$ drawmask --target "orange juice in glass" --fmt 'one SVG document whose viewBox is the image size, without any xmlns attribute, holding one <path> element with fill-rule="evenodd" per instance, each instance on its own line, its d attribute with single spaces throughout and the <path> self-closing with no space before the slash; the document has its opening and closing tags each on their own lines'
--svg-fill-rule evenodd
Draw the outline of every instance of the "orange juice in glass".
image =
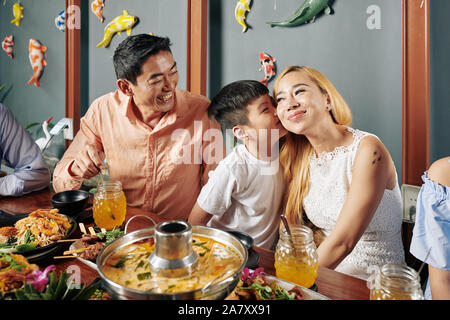
<svg viewBox="0 0 450 320">
<path fill-rule="evenodd" d="M 292 226 L 291 229 L 292 239 L 284 229 L 280 234 L 280 238 L 277 244 L 275 255 L 275 263 L 276 275 L 277 277 L 294 283 L 306 288 L 310 288 L 314 285 L 318 271 L 318 258 L 315 244 L 313 240 L 313 233 L 311 229 L 305 226 Z"/>
<path fill-rule="evenodd" d="M 125 219 L 126 213 L 126 199 L 122 189 L 121 181 L 101 181 L 97 187 L 97 190 L 94 196 L 93 209 L 93 215 L 95 224 L 100 228 L 103 228 L 107 230 L 111 230 L 121 226 Z"/>
<path fill-rule="evenodd" d="M 405 265 L 389 263 L 382 266 L 374 281 L 371 286 L 370 293 L 370 300 L 424 300 L 423 292 L 421 288 L 420 277 L 418 273 L 413 269 Z"/>
</svg>

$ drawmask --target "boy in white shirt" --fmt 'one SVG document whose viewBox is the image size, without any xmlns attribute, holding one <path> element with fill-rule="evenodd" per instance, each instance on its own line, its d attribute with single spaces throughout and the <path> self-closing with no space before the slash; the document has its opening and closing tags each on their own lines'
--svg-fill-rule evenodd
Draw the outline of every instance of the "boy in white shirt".
<svg viewBox="0 0 450 320">
<path fill-rule="evenodd" d="M 226 86 L 213 98 L 208 110 L 209 116 L 215 118 L 224 130 L 232 130 L 233 135 L 244 144 L 237 145 L 227 157 L 220 162 L 215 170 L 209 173 L 208 183 L 203 187 L 188 220 L 192 225 L 204 225 L 224 230 L 235 230 L 247 233 L 253 237 L 255 245 L 269 249 L 274 249 L 277 240 L 280 220 L 280 208 L 284 192 L 284 184 L 281 169 L 278 162 L 279 146 L 279 141 L 287 132 L 283 127 L 277 117 L 273 101 L 266 86 L 254 80 L 235 81 Z"/>
</svg>

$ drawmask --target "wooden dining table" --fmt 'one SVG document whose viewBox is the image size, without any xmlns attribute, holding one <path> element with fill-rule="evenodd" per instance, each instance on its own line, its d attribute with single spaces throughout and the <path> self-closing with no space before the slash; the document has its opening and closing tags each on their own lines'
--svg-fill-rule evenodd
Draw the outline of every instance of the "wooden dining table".
<svg viewBox="0 0 450 320">
<path fill-rule="evenodd" d="M 333 300 L 369 300 L 369 290 L 364 280 L 323 267 L 319 267 L 318 274 L 316 281 L 317 288 L 317 292 Z M 4 197 L 0 198 L 0 209 L 7 214 L 16 214 L 27 213 L 40 208 L 52 208 L 51 198 L 54 193 L 52 189 L 49 188 L 19 197 Z M 50 257 L 36 263 L 42 269 L 51 264 L 55 265 L 57 271 L 62 272 L 69 270 L 72 272 L 79 272 L 80 279 L 82 283 L 89 284 L 100 277 L 99 273 L 76 258 L 66 259 L 56 259 Z M 266 273 L 271 275 L 275 275 L 274 261 L 274 251 L 254 246 L 253 249 L 258 253 L 260 258 L 258 266 L 263 268 Z M 149 216 L 157 223 L 164 221 L 164 218 L 158 215 L 141 209 L 128 206 L 125 221 L 128 221 L 131 217 L 139 215 Z M 145 227 L 152 226 L 151 221 L 137 216 L 128 224 L 128 232 L 140 229 Z M 94 223 L 90 214 L 92 211 L 92 197 L 82 216 L 87 217 L 85 224 L 88 227 Z M 70 244 L 61 243 L 61 252 L 69 247 Z M 81 237 L 81 231 L 77 228 L 73 237 Z"/>
</svg>

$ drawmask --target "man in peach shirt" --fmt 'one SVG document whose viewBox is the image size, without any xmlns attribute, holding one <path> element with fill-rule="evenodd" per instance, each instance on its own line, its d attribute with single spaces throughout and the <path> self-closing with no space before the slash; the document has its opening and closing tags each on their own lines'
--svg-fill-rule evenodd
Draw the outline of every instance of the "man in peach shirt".
<svg viewBox="0 0 450 320">
<path fill-rule="evenodd" d="M 162 215 L 168 219 L 186 219 L 195 203 L 202 186 L 207 180 L 209 171 L 214 170 L 218 163 L 224 156 L 224 142 L 218 123 L 208 118 L 207 111 L 209 100 L 205 97 L 187 92 L 176 88 L 179 78 L 176 64 L 171 52 L 169 39 L 143 34 L 127 37 L 117 48 L 113 57 L 118 89 L 95 100 L 81 121 L 79 132 L 54 170 L 53 185 L 56 192 L 80 188 L 84 179 L 89 179 L 99 174 L 105 156 L 109 167 L 110 180 L 120 180 L 129 205 Z"/>
</svg>

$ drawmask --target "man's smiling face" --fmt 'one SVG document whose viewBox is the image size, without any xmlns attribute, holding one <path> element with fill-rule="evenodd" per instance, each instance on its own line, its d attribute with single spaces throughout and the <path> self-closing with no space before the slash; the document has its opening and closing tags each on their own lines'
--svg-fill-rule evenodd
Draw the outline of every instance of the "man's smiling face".
<svg viewBox="0 0 450 320">
<path fill-rule="evenodd" d="M 176 100 L 175 93 L 179 78 L 178 73 L 177 66 L 170 51 L 161 51 L 156 54 L 149 57 L 142 65 L 141 69 L 142 73 L 136 78 L 136 85 L 130 84 L 131 89 L 133 93 L 133 99 L 135 104 L 140 108 L 147 107 L 157 112 L 167 112 L 173 109 Z"/>
</svg>

